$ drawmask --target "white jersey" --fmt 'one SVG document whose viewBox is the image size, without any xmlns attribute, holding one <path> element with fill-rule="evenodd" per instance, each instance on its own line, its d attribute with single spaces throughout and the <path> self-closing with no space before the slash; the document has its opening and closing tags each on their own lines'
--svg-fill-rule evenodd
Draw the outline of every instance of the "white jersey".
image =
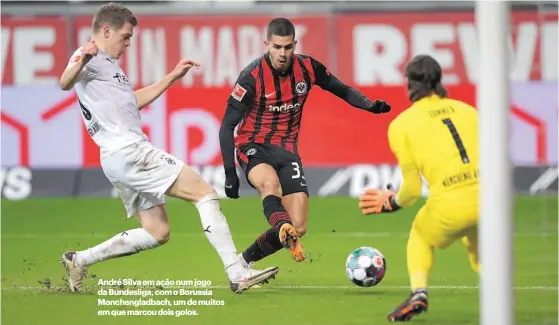
<svg viewBox="0 0 559 325">
<path fill-rule="evenodd" d="M 88 131 L 94 142 L 100 147 L 101 157 L 110 155 L 122 148 L 141 141 L 147 141 L 147 137 L 143 132 L 141 126 L 141 118 L 133 89 L 118 62 L 100 49 L 98 54 L 91 59 L 82 70 L 78 76 L 74 87 L 77 94 L 83 120 Z M 75 51 L 69 63 L 78 61 L 82 55 L 81 47 Z"/>
</svg>

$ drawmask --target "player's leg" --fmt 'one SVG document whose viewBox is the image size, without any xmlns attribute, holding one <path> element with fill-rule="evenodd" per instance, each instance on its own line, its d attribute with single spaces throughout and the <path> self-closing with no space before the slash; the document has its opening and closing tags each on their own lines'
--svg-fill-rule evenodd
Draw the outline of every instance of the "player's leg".
<svg viewBox="0 0 559 325">
<path fill-rule="evenodd" d="M 295 155 L 290 153 L 285 155 L 285 161 L 281 166 L 278 172 L 279 179 L 283 194 L 282 202 L 292 219 L 294 226 L 301 238 L 307 231 L 308 205 L 309 194 L 301 160 Z"/>
<path fill-rule="evenodd" d="M 432 234 L 425 231 L 425 226 L 429 225 L 429 218 L 427 214 L 427 209 L 424 205 L 419 211 L 412 225 L 407 244 L 407 265 L 410 281 L 412 291 L 409 297 L 401 304 L 394 309 L 388 316 L 388 321 L 406 321 L 428 310 L 428 297 L 427 293 L 428 283 L 428 278 L 434 262 L 434 245 L 425 239 Z"/>
<path fill-rule="evenodd" d="M 279 270 L 277 267 L 272 267 L 262 271 L 250 270 L 243 265 L 233 241 L 228 223 L 224 215 L 221 210 L 216 191 L 197 173 L 190 167 L 184 166 L 176 179 L 167 191 L 167 195 L 185 200 L 193 203 L 198 210 L 204 232 L 207 238 L 219 255 L 224 265 L 225 269 L 230 281 L 231 287 L 234 292 L 240 293 L 257 284 L 268 282 L 268 280 L 274 278 Z"/>
<path fill-rule="evenodd" d="M 221 211 L 216 192 L 201 176 L 188 166 L 184 166 L 175 181 L 169 188 L 166 194 L 173 197 L 182 199 L 193 203 L 198 210 L 203 230 L 207 238 L 217 252 L 220 256 L 225 268 L 231 272 L 237 271 L 242 273 L 238 259 L 235 246 L 230 231 L 227 220 Z M 236 270 L 230 269 L 233 265 Z"/>
<path fill-rule="evenodd" d="M 284 247 L 290 250 L 293 259 L 299 262 L 304 260 L 304 250 L 302 246 L 297 232 L 292 223 L 292 219 L 283 205 L 282 198 L 282 191 L 279 178 L 275 168 L 271 165 L 256 159 L 250 162 L 247 172 L 250 184 L 256 188 L 262 198 L 263 210 L 267 220 L 272 227 L 258 237 L 258 239 L 248 248 L 242 253 L 243 257 L 247 263 L 255 262 L 278 251 Z"/>
<path fill-rule="evenodd" d="M 282 198 L 283 205 L 291 217 L 293 222 L 293 224 L 298 233 L 299 237 L 303 237 L 307 231 L 308 209 L 308 200 L 309 198 L 307 194 L 303 192 L 299 192 L 286 195 Z"/>
<path fill-rule="evenodd" d="M 478 273 L 480 272 L 480 268 L 478 250 L 478 227 L 479 226 L 475 225 L 466 230 L 465 236 L 461 238 L 461 243 L 463 244 L 467 251 L 470 264 L 473 270 Z"/>
<path fill-rule="evenodd" d="M 433 264 L 433 247 L 426 242 L 417 231 L 413 225 L 412 227 L 407 245 L 407 262 L 412 291 L 409 297 L 401 304 L 394 309 L 388 316 L 388 321 L 407 321 L 416 316 L 428 310 L 428 300 L 427 289 L 428 277 Z"/>
<path fill-rule="evenodd" d="M 422 290 L 426 291 L 428 286 L 428 280 L 434 261 L 434 247 L 425 240 L 420 234 L 414 222 L 411 229 L 407 244 L 407 265 L 411 288 L 412 292 L 420 291 Z"/>
<path fill-rule="evenodd" d="M 144 250 L 155 248 L 165 243 L 169 240 L 169 225 L 165 208 L 164 199 L 158 198 L 149 193 L 141 194 L 112 179 L 114 185 L 117 186 L 120 196 L 127 210 L 128 218 L 135 214 L 142 227 L 130 229 L 122 232 L 97 245 L 82 251 L 69 251 L 64 253 L 61 260 L 68 272 L 68 283 L 71 291 L 81 291 L 81 284 L 87 268 L 96 263 L 110 259 L 132 255 L 140 252 Z"/>
<path fill-rule="evenodd" d="M 389 314 L 388 319 L 391 321 L 406 321 L 428 310 L 428 297 L 427 292 L 429 275 L 434 262 L 434 249 L 444 249 L 458 238 L 458 234 L 463 227 L 461 221 L 456 221 L 461 218 L 449 217 L 446 213 L 441 215 L 440 210 L 436 210 L 431 206 L 426 205 L 420 209 L 413 223 L 408 241 L 407 252 L 407 262 L 412 292 L 406 300 Z"/>
</svg>

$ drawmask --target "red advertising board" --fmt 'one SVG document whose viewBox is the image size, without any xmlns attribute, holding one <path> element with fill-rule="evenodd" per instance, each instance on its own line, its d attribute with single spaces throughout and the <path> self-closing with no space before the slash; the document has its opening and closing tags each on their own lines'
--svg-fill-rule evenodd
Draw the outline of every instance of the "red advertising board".
<svg viewBox="0 0 559 325">
<path fill-rule="evenodd" d="M 131 83 L 144 85 L 155 82 L 175 67 L 180 58 L 187 58 L 199 61 L 203 67 L 198 73 L 184 77 L 182 85 L 186 87 L 222 87 L 234 84 L 240 71 L 247 65 L 265 52 L 266 25 L 274 16 L 244 16 L 194 16 L 190 17 L 180 16 L 149 16 L 139 17 L 139 25 L 135 32 L 135 38 L 122 60 L 122 65 Z M 304 16 L 292 18 L 298 39 L 297 50 L 327 62 L 328 58 L 327 44 L 324 40 L 328 39 L 327 16 Z M 76 44 L 81 44 L 90 38 L 91 17 L 77 17 L 74 22 Z"/>
<path fill-rule="evenodd" d="M 361 86 L 400 85 L 402 81 L 402 69 L 407 59 L 418 53 L 432 54 L 441 64 L 446 74 L 445 83 L 450 84 L 476 83 L 477 77 L 477 35 L 472 12 L 418 12 L 412 13 L 344 14 L 330 15 L 303 15 L 291 17 L 297 28 L 298 52 L 308 54 L 323 62 L 345 82 Z M 273 15 L 189 16 L 166 15 L 162 16 L 138 16 L 140 23 L 128 54 L 123 58 L 122 63 L 129 78 L 136 85 L 152 83 L 171 69 L 181 57 L 199 59 L 205 67 L 198 74 L 184 78 L 183 87 L 230 87 L 244 66 L 264 52 L 265 26 Z M 74 44 L 83 44 L 90 36 L 91 17 L 76 17 L 71 25 L 64 18 L 54 17 L 23 19 L 2 16 L 2 83 L 19 85 L 55 83 L 66 64 L 73 47 L 69 48 L 67 35 L 71 34 Z M 511 56 L 512 60 L 511 77 L 514 81 L 544 80 L 557 82 L 557 13 L 546 13 L 535 11 L 517 11 L 512 14 Z"/>
<path fill-rule="evenodd" d="M 405 64 L 416 54 L 429 54 L 436 58 L 442 66 L 446 84 L 475 84 L 478 78 L 478 69 L 477 58 L 479 51 L 474 12 L 435 12 L 431 13 L 352 14 L 335 16 L 337 35 L 337 71 L 342 80 L 351 80 L 358 86 L 395 85 L 402 84 Z M 517 11 L 512 14 L 510 27 L 511 61 L 510 77 L 514 81 L 545 80 L 557 81 L 557 13 L 545 14 L 534 11 Z"/>
<path fill-rule="evenodd" d="M 36 18 L 18 18 L 2 17 L 1 21 L 2 37 L 2 62 L 1 68 L 2 74 L 2 85 L 8 85 L 12 84 L 19 85 L 48 83 L 57 85 L 58 79 L 68 62 L 68 47 L 67 36 L 68 28 L 66 19 L 62 17 Z"/>
<path fill-rule="evenodd" d="M 4 87 L 0 117 L 2 121 L 2 165 L 7 166 L 27 166 L 39 168 L 90 167 L 99 167 L 99 150 L 90 138 L 83 126 L 81 112 L 73 92 L 63 92 L 55 87 L 34 86 L 30 87 Z M 410 104 L 402 87 L 362 87 L 362 92 L 372 98 L 383 98 L 391 104 L 393 109 L 389 114 L 374 115 L 352 107 L 333 95 L 315 87 L 304 108 L 299 148 L 305 166 L 342 166 L 356 164 L 384 164 L 396 162 L 389 149 L 386 135 L 389 123 L 396 115 Z M 231 87 L 215 88 L 184 88 L 178 85 L 169 89 L 166 94 L 141 112 L 144 129 L 154 144 L 192 165 L 216 165 L 221 163 L 221 154 L 219 142 L 219 130 L 227 99 L 231 91 Z M 557 97 L 556 84 L 541 85 L 521 84 L 512 87 L 511 152 L 513 163 L 522 165 L 557 164 Z M 475 104 L 475 90 L 473 86 L 449 86 L 450 96 Z"/>
</svg>

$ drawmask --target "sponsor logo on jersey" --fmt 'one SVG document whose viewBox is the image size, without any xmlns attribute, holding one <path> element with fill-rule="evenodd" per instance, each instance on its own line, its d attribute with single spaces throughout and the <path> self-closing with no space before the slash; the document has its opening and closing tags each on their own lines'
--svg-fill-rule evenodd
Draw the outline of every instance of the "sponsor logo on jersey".
<svg viewBox="0 0 559 325">
<path fill-rule="evenodd" d="M 292 110 L 297 110 L 300 108 L 300 104 L 298 103 L 294 104 L 296 105 L 290 104 L 285 103 L 279 106 L 269 105 L 268 108 L 269 111 L 272 112 L 286 113 L 291 111 Z"/>
</svg>

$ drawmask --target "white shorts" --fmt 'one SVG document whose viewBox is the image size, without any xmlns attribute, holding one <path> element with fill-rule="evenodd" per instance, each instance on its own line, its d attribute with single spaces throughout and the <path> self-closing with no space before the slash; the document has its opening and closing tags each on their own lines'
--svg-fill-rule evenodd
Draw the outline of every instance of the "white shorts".
<svg viewBox="0 0 559 325">
<path fill-rule="evenodd" d="M 140 211 L 165 203 L 165 193 L 177 178 L 185 164 L 180 160 L 148 142 L 138 142 L 117 151 L 109 156 L 101 158 L 101 165 L 106 176 L 115 188 L 125 207 L 127 214 L 127 219 L 135 215 Z"/>
</svg>

